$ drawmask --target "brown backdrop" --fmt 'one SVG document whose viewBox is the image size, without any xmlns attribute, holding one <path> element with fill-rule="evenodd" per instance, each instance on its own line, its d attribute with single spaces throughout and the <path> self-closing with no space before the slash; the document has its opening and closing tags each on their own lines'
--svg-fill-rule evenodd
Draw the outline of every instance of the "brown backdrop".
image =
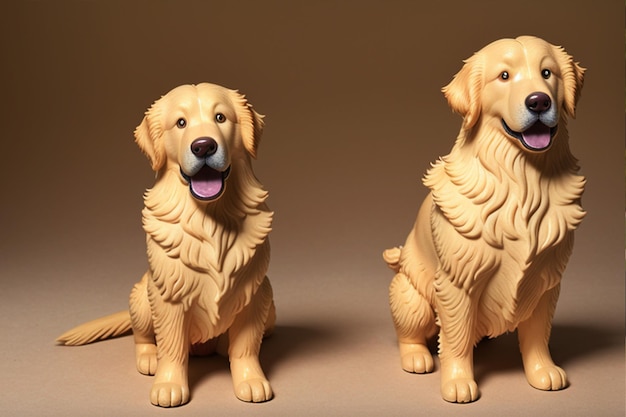
<svg viewBox="0 0 626 417">
<path fill-rule="evenodd" d="M 560 393 L 540 393 L 525 383 L 514 335 L 481 344 L 476 355 L 476 371 L 482 393 L 480 402 L 462 408 L 463 415 L 624 415 L 624 84 L 624 7 L 621 1 L 544 1 L 508 2 L 324 1 L 155 1 L 27 1 L 4 5 L 0 18 L 2 101 L 0 137 L 2 141 L 0 228 L 0 327 L 2 338 L 0 407 L 5 415 L 147 415 L 156 412 L 147 399 L 151 380 L 135 373 L 131 337 L 78 348 L 55 347 L 53 338 L 74 324 L 125 308 L 128 292 L 145 268 L 144 236 L 139 222 L 143 190 L 151 185 L 153 175 L 131 136 L 148 105 L 178 84 L 207 81 L 242 90 L 267 120 L 256 173 L 271 192 L 270 204 L 276 212 L 271 270 L 279 316 L 276 335 L 264 343 L 262 360 L 276 392 L 276 399 L 264 405 L 243 405 L 232 395 L 226 362 L 215 358 L 192 361 L 192 403 L 170 415 L 335 415 L 457 415 L 461 407 L 443 403 L 438 392 L 439 374 L 416 376 L 401 372 L 387 301 L 387 287 L 392 275 L 379 257 L 383 249 L 403 242 L 426 190 L 419 182 L 429 163 L 450 149 L 461 120 L 450 111 L 440 91 L 469 55 L 494 39 L 531 33 L 563 46 L 588 70 L 577 119 L 569 124 L 573 150 L 589 180 L 583 203 L 589 213 L 578 233 L 576 249 L 566 273 L 552 340 L 554 357 L 569 371 L 572 387 Z"/>
</svg>

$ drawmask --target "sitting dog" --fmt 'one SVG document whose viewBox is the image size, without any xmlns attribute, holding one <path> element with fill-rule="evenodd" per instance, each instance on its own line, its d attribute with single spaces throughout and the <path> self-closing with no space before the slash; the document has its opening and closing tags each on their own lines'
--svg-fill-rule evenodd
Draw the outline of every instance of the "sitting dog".
<svg viewBox="0 0 626 417">
<path fill-rule="evenodd" d="M 451 152 L 434 163 L 423 181 L 430 190 L 418 213 L 415 225 L 403 246 L 385 250 L 383 257 L 396 274 L 390 286 L 390 306 L 398 338 L 402 367 L 407 372 L 424 373 L 433 372 L 433 360 L 426 341 L 438 332 L 442 396 L 446 401 L 463 403 L 477 400 L 479 393 L 473 374 L 473 348 L 483 337 L 494 337 L 517 329 L 526 377 L 533 387 L 544 390 L 560 390 L 567 386 L 566 373 L 552 361 L 548 346 L 552 319 L 558 297 L 561 277 L 573 247 L 573 233 L 585 214 L 580 204 L 585 182 L 569 149 L 565 118 L 575 116 L 575 108 L 583 83 L 584 70 L 562 49 L 536 37 L 524 36 L 514 39 L 502 39 L 489 44 L 470 58 L 443 91 L 452 109 L 463 117 L 463 124 Z"/>
<path fill-rule="evenodd" d="M 205 83 L 176 87 L 152 105 L 135 132 L 136 143 L 146 155 L 157 174 L 155 185 L 144 194 L 143 226 L 147 236 L 148 270 L 130 294 L 130 312 L 126 311 L 84 324 L 60 336 L 58 342 L 69 345 L 82 344 L 125 333 L 132 328 L 136 346 L 136 363 L 140 373 L 155 376 L 150 402 L 163 407 L 179 406 L 189 401 L 188 372 L 188 357 L 190 353 L 228 352 L 236 397 L 244 401 L 262 402 L 273 398 L 272 390 L 261 368 L 258 358 L 262 337 L 273 329 L 275 318 L 272 290 L 266 274 L 270 255 L 268 238 L 273 216 L 265 202 L 268 195 L 253 173 L 251 159 L 255 157 L 264 123 L 261 115 L 254 111 L 243 95 L 220 86 Z"/>
</svg>

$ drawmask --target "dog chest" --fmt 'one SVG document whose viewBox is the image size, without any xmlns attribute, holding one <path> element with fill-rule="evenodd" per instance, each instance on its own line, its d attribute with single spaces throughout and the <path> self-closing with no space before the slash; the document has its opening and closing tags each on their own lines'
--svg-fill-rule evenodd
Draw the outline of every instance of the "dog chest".
<svg viewBox="0 0 626 417">
<path fill-rule="evenodd" d="M 501 252 L 498 268 L 489 281 L 480 297 L 478 304 L 478 317 L 483 329 L 481 336 L 495 337 L 506 332 L 515 330 L 519 323 L 528 319 L 533 313 L 539 302 L 546 292 L 559 286 L 563 272 L 567 263 L 573 244 L 573 237 L 570 232 L 560 244 L 549 248 L 527 259 L 528 252 L 515 253 L 516 246 L 506 247 Z"/>
</svg>

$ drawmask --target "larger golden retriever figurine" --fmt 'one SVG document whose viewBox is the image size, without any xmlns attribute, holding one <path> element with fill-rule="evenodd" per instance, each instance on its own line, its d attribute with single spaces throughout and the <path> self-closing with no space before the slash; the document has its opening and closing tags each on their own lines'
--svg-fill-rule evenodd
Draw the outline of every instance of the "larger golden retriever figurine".
<svg viewBox="0 0 626 417">
<path fill-rule="evenodd" d="M 146 192 L 143 225 L 147 235 L 148 270 L 130 294 L 130 310 L 84 324 L 59 337 L 59 342 L 70 345 L 82 344 L 127 332 L 132 326 L 136 347 L 136 364 L 140 373 L 155 376 L 150 398 L 152 403 L 164 407 L 179 406 L 189 401 L 188 372 L 188 357 L 190 353 L 228 352 L 235 393 L 239 400 L 261 402 L 272 398 L 272 390 L 261 368 L 258 357 L 263 334 L 272 330 L 275 318 L 272 290 L 266 274 L 270 254 L 268 240 L 273 214 L 265 204 L 267 194 L 252 172 L 251 157 L 255 157 L 263 126 L 262 117 L 254 111 L 243 95 L 220 86 L 205 83 L 177 87 L 154 103 L 135 132 L 136 142 L 149 159 L 157 174 L 155 186 Z"/>
<path fill-rule="evenodd" d="M 479 393 L 473 374 L 473 348 L 483 337 L 494 337 L 517 329 L 526 378 L 533 387 L 544 390 L 558 390 L 567 387 L 566 373 L 552 361 L 548 346 L 552 319 L 558 297 L 561 277 L 573 246 L 573 233 L 585 214 L 580 204 L 585 181 L 578 173 L 577 161 L 569 151 L 566 116 L 574 117 L 576 104 L 582 87 L 584 70 L 562 49 L 535 37 L 497 40 L 473 55 L 443 91 L 452 109 L 463 117 L 462 127 L 450 154 L 435 162 L 423 180 L 430 191 L 419 211 L 415 225 L 404 246 L 385 250 L 383 257 L 396 274 L 390 286 L 390 305 L 399 343 L 402 367 L 408 372 L 425 373 L 433 371 L 433 360 L 426 342 L 439 331 L 439 355 L 441 367 L 441 394 L 446 401 L 463 403 L 477 400 Z"/>
</svg>

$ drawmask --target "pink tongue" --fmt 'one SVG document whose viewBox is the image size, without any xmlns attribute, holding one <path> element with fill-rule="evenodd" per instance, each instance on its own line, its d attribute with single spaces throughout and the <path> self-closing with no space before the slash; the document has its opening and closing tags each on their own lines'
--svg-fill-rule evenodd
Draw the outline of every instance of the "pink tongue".
<svg viewBox="0 0 626 417">
<path fill-rule="evenodd" d="M 539 150 L 543 149 L 549 146 L 551 141 L 550 128 L 542 123 L 537 121 L 534 125 L 522 133 L 523 141 L 529 148 Z"/>
<path fill-rule="evenodd" d="M 190 178 L 190 183 L 191 189 L 196 196 L 201 199 L 211 199 L 216 197 L 221 193 L 223 186 L 223 177 L 222 173 L 207 166 L 205 166 L 196 174 Z"/>
</svg>

